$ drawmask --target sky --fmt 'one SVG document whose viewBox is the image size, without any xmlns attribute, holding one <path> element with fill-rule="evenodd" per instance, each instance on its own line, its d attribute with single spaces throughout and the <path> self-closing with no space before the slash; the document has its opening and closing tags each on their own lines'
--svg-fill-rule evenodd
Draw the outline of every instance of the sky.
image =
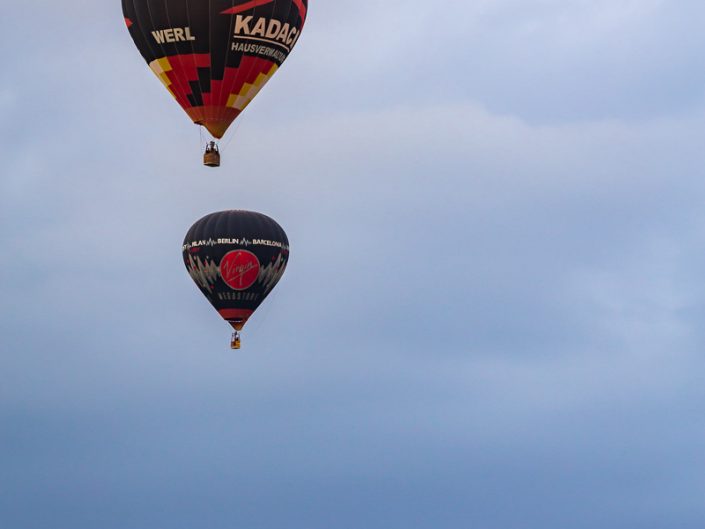
<svg viewBox="0 0 705 529">
<path fill-rule="evenodd" d="M 705 42 L 703 2 L 654 0 L 312 1 L 305 31 L 291 56 L 223 141 L 223 166 L 216 171 L 202 167 L 200 134 L 148 69 L 123 26 L 120 2 L 39 1 L 5 6 L 0 91 L 0 441 L 0 526 L 15 529 L 231 529 L 390 529 L 623 529 L 702 528 L 705 524 L 705 330 L 705 148 Z M 284 278 L 246 326 L 241 351 L 229 350 L 229 330 L 192 283 L 181 262 L 181 244 L 190 224 L 212 211 L 252 209 L 274 217 L 288 233 L 292 256 Z"/>
</svg>

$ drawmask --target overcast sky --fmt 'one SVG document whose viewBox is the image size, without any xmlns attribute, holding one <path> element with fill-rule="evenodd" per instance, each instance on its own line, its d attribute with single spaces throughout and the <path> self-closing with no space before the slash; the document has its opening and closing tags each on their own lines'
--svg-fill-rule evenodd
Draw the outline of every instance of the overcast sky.
<svg viewBox="0 0 705 529">
<path fill-rule="evenodd" d="M 217 172 L 200 166 L 200 134 L 142 61 L 125 28 L 119 2 L 37 1 L 4 6 L 0 105 L 0 526 L 15 529 L 396 529 L 701 529 L 705 524 L 705 271 L 705 4 L 694 0 L 388 0 L 311 1 L 306 30 L 291 56 L 223 144 L 223 165 Z M 241 352 L 228 350 L 229 329 L 192 283 L 181 262 L 181 242 L 191 224 L 206 213 L 231 208 L 258 210 L 275 218 L 289 234 L 292 260 L 281 282 L 247 325 Z"/>
</svg>

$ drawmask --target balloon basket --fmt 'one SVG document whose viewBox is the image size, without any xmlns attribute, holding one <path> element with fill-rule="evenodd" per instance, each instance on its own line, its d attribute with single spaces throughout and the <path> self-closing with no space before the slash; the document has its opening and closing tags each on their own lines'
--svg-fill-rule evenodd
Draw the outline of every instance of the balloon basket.
<svg viewBox="0 0 705 529">
<path fill-rule="evenodd" d="M 210 167 L 220 167 L 220 154 L 218 149 L 214 142 L 210 142 L 206 149 L 204 154 L 203 161 L 204 165 Z"/>
</svg>

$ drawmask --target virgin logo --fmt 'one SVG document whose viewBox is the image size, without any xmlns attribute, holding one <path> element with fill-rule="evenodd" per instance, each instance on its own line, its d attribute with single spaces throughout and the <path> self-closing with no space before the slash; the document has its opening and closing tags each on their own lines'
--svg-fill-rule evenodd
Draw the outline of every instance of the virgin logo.
<svg viewBox="0 0 705 529">
<path fill-rule="evenodd" d="M 254 284 L 259 274 L 260 266 L 259 262 L 256 256 L 249 251 L 241 250 L 236 250 L 226 254 L 221 261 L 220 266 L 220 273 L 223 280 L 230 288 L 237 291 L 246 290 Z"/>
</svg>

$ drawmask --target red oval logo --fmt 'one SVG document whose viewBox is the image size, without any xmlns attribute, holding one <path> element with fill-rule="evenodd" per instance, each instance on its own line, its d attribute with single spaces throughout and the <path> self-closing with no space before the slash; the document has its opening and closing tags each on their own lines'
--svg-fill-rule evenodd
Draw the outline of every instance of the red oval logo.
<svg viewBox="0 0 705 529">
<path fill-rule="evenodd" d="M 260 264 L 257 258 L 253 253 L 243 250 L 235 250 L 226 254 L 221 261 L 220 266 L 220 273 L 223 280 L 230 288 L 237 291 L 246 290 L 254 284 L 259 274 Z"/>
</svg>

